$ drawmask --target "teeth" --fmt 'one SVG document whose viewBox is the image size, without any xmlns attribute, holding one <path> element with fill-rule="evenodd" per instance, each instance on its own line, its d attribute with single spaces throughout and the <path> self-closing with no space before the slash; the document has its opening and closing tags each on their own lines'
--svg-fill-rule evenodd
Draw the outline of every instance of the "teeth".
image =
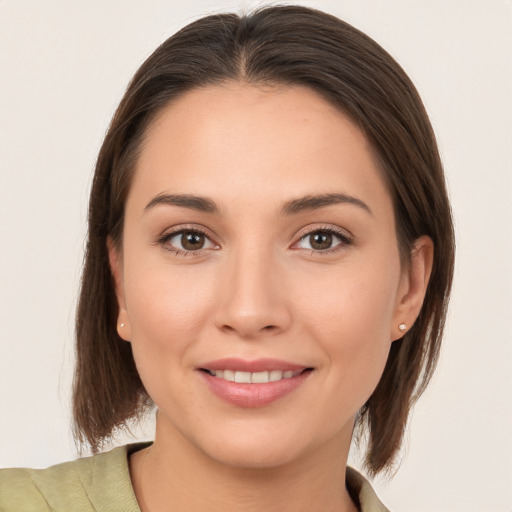
<svg viewBox="0 0 512 512">
<path fill-rule="evenodd" d="M 251 378 L 251 382 L 254 383 L 268 383 L 269 381 L 269 373 L 268 371 L 264 371 L 262 372 L 258 372 L 252 373 Z"/>
<path fill-rule="evenodd" d="M 251 383 L 251 374 L 250 372 L 236 371 L 235 376 L 235 382 L 240 383 Z"/>
<path fill-rule="evenodd" d="M 300 374 L 301 372 L 273 370 L 271 371 L 253 372 L 255 373 L 241 371 L 223 370 L 210 370 L 209 372 L 217 377 L 228 381 L 240 383 L 265 383 L 278 381 L 284 379 L 288 379 Z"/>
<path fill-rule="evenodd" d="M 283 372 L 281 371 L 275 370 L 269 372 L 269 381 L 272 382 L 280 380 L 283 378 Z"/>
<path fill-rule="evenodd" d="M 223 378 L 224 380 L 233 381 L 234 383 L 235 379 L 235 372 L 230 370 L 226 370 L 222 371 L 221 369 L 220 373 L 223 373 L 223 375 L 221 378 Z M 217 377 L 217 373 L 216 371 L 216 375 Z"/>
</svg>

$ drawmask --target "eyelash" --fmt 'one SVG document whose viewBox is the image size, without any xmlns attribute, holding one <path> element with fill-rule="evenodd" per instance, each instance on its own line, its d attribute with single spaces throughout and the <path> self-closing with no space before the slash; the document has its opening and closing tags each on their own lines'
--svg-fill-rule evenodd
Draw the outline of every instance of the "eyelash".
<svg viewBox="0 0 512 512">
<path fill-rule="evenodd" d="M 167 244 L 174 236 L 187 233 L 187 234 L 191 234 L 204 235 L 207 239 L 211 241 L 211 238 L 206 231 L 204 231 L 195 227 L 186 227 L 181 227 L 166 233 L 156 242 L 168 251 L 178 256 L 196 256 L 202 253 L 204 249 L 200 249 L 195 251 L 190 250 L 190 251 L 175 248 Z"/>
<path fill-rule="evenodd" d="M 317 227 L 311 230 L 306 230 L 299 235 L 299 240 L 293 244 L 295 245 L 310 236 L 316 233 L 321 233 L 334 235 L 338 239 L 340 243 L 328 249 L 321 250 L 307 249 L 303 249 L 311 255 L 316 255 L 325 256 L 339 251 L 348 246 L 352 245 L 353 241 L 353 237 L 346 231 L 330 226 L 320 226 L 322 227 Z"/>
<path fill-rule="evenodd" d="M 312 255 L 327 255 L 340 250 L 344 247 L 352 245 L 353 240 L 350 234 L 343 230 L 325 226 L 326 227 L 320 227 L 307 231 L 301 233 L 298 240 L 294 245 L 299 243 L 308 237 L 316 233 L 324 233 L 333 235 L 338 239 L 340 243 L 328 249 L 322 250 L 302 249 Z M 195 227 L 181 227 L 166 233 L 158 239 L 157 243 L 170 252 L 177 256 L 197 256 L 201 254 L 204 249 L 192 250 L 186 250 L 178 249 L 168 245 L 169 240 L 178 235 L 187 233 L 190 234 L 204 235 L 211 243 L 215 243 L 211 239 L 207 232 Z"/>
</svg>

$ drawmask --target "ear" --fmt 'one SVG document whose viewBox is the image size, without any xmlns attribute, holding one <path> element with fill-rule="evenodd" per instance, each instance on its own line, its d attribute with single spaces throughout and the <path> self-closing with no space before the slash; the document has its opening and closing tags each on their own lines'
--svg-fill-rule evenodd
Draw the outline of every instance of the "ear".
<svg viewBox="0 0 512 512">
<path fill-rule="evenodd" d="M 121 252 L 115 245 L 110 236 L 107 239 L 107 247 L 108 251 L 110 268 L 113 278 L 115 286 L 115 290 L 118 306 L 117 332 L 122 339 L 129 342 L 131 338 L 131 328 L 128 314 L 126 306 L 122 258 Z"/>
<path fill-rule="evenodd" d="M 421 310 L 432 270 L 434 249 L 433 243 L 430 237 L 426 236 L 422 236 L 415 241 L 411 254 L 410 263 L 403 271 L 399 286 L 391 330 L 391 340 L 395 340 L 401 338 L 413 325 Z"/>
</svg>

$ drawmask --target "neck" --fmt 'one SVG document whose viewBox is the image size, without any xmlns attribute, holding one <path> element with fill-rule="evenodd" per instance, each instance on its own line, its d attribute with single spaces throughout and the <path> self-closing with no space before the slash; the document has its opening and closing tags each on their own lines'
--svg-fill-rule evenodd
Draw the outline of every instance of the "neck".
<svg viewBox="0 0 512 512">
<path fill-rule="evenodd" d="M 168 429 L 162 428 L 158 421 L 154 445 L 132 455 L 130 461 L 130 468 L 135 491 L 142 512 L 197 512 L 207 510 L 211 512 L 230 510 L 244 512 L 292 510 L 296 512 L 319 510 L 326 512 L 357 512 L 356 508 L 345 487 L 345 472 L 350 440 L 333 439 L 297 460 L 274 467 L 240 468 L 214 460 L 175 431 L 170 436 Z"/>
</svg>

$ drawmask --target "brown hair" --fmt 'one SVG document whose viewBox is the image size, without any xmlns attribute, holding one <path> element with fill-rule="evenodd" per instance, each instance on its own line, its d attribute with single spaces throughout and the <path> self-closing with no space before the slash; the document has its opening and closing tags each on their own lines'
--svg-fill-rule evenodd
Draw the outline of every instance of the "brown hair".
<svg viewBox="0 0 512 512">
<path fill-rule="evenodd" d="M 359 412 L 357 423 L 359 430 L 367 435 L 366 468 L 372 475 L 389 467 L 400 447 L 410 408 L 428 384 L 437 362 L 452 279 L 454 256 L 454 234 L 442 166 L 432 128 L 415 87 L 395 60 L 369 37 L 338 18 L 313 9 L 296 6 L 264 7 L 248 15 L 225 14 L 211 15 L 193 22 L 165 41 L 142 65 L 133 78 L 114 116 L 98 157 L 90 198 L 87 248 L 76 321 L 77 359 L 73 395 L 75 434 L 80 443 L 88 442 L 94 452 L 130 419 L 140 417 L 151 403 L 137 372 L 129 343 L 123 341 L 116 332 L 118 309 L 108 258 L 107 237 L 119 246 L 122 236 L 124 208 L 142 138 L 155 115 L 173 99 L 193 88 L 228 81 L 241 81 L 257 85 L 301 85 L 313 89 L 353 119 L 370 141 L 394 202 L 397 234 L 403 264 L 407 264 L 415 240 L 425 234 L 432 238 L 435 250 L 432 274 L 420 316 L 406 335 L 393 343 L 382 378 L 374 392 Z"/>
</svg>

